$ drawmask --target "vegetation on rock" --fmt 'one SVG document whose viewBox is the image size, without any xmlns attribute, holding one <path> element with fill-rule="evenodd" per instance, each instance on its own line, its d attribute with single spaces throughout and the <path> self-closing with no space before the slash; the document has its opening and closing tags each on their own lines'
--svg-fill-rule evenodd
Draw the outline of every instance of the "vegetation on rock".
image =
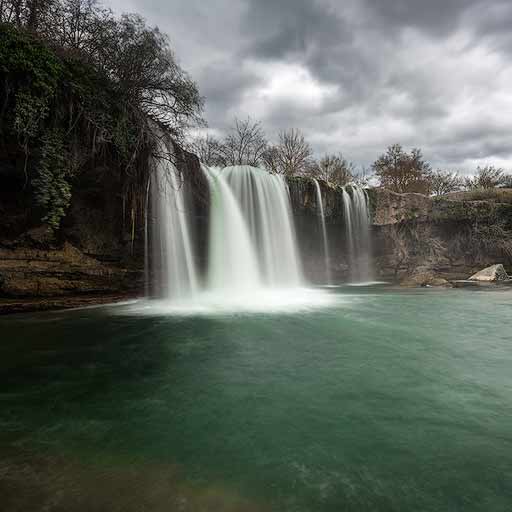
<svg viewBox="0 0 512 512">
<path fill-rule="evenodd" d="M 117 177 L 124 203 L 135 207 L 141 200 L 151 165 L 149 156 L 157 154 L 158 140 L 165 131 L 176 141 L 183 141 L 188 128 L 201 122 L 202 100 L 195 84 L 177 64 L 166 37 L 156 28 L 149 28 L 139 16 L 127 15 L 117 18 L 109 11 L 88 0 L 50 0 L 38 2 L 13 0 L 0 3 L 0 133 L 3 161 L 21 161 L 22 189 L 31 194 L 43 220 L 53 229 L 58 228 L 69 204 L 76 177 L 95 168 Z M 172 154 L 158 155 L 163 158 L 171 158 Z"/>
</svg>

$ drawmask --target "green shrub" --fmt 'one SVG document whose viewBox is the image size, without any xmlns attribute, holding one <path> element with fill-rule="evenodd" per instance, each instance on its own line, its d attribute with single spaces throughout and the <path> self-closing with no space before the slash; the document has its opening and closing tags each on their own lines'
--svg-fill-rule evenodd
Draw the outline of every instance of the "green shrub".
<svg viewBox="0 0 512 512">
<path fill-rule="evenodd" d="M 42 144 L 42 148 L 37 177 L 34 178 L 33 183 L 35 190 L 35 197 L 38 204 L 43 208 L 46 213 L 42 220 L 48 224 L 51 228 L 57 229 L 60 225 L 60 221 L 65 214 L 71 199 L 71 186 L 69 178 L 72 174 L 69 164 L 69 157 L 64 142 L 64 138 L 62 132 L 58 130 L 52 130 L 44 135 L 41 140 Z"/>
</svg>

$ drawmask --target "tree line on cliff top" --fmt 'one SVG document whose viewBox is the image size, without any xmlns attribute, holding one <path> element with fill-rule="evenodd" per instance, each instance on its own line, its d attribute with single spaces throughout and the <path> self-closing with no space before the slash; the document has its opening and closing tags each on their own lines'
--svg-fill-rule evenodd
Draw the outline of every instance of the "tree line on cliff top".
<svg viewBox="0 0 512 512">
<path fill-rule="evenodd" d="M 26 30 L 54 48 L 60 55 L 88 64 L 109 81 L 127 107 L 145 114 L 157 121 L 169 131 L 175 139 L 181 140 L 184 136 L 186 128 L 203 123 L 202 114 L 203 100 L 195 83 L 182 68 L 178 65 L 167 36 L 156 27 L 148 27 L 144 19 L 136 14 L 124 14 L 117 18 L 110 9 L 104 8 L 94 0 L 0 0 L 0 22 L 7 23 Z"/>
<path fill-rule="evenodd" d="M 420 149 L 413 149 L 409 153 L 399 144 L 392 145 L 368 168 L 359 169 L 354 163 L 346 159 L 342 153 L 328 153 L 316 159 L 312 148 L 301 131 L 295 128 L 281 131 L 275 143 L 269 142 L 260 123 L 248 118 L 244 120 L 236 119 L 228 134 L 222 140 L 208 135 L 199 137 L 192 143 L 192 149 L 206 165 L 223 167 L 237 165 L 261 166 L 271 172 L 291 176 L 307 176 L 324 180 L 332 184 L 342 186 L 351 183 L 366 185 L 373 183 L 395 192 L 401 193 L 412 192 L 426 194 L 439 195 L 462 190 L 487 189 L 507 186 L 512 188 L 512 177 L 502 169 L 491 165 L 477 168 L 473 176 L 464 177 L 456 171 L 433 170 L 430 165 L 424 158 Z"/>
<path fill-rule="evenodd" d="M 274 173 L 311 176 L 339 185 L 355 182 L 365 185 L 370 181 L 397 192 L 415 192 L 441 194 L 464 188 L 489 188 L 510 183 L 510 178 L 503 170 L 490 166 L 478 169 L 474 177 L 464 179 L 456 172 L 433 171 L 419 150 L 406 151 L 399 145 L 390 146 L 368 169 L 360 169 L 340 153 L 327 154 L 315 159 L 312 148 L 299 129 L 282 130 L 275 142 L 269 142 L 260 124 L 249 120 L 236 120 L 232 129 L 222 140 L 210 136 L 191 139 L 189 129 L 206 126 L 202 115 L 204 102 L 195 83 L 177 63 L 167 37 L 156 27 L 149 27 L 140 16 L 131 14 L 117 16 L 93 0 L 0 0 L 0 148 L 9 148 L 15 142 L 24 156 L 21 168 L 23 189 L 32 191 L 43 220 L 52 228 L 57 228 L 70 203 L 73 185 L 81 172 L 93 169 L 120 176 L 122 203 L 131 209 L 127 216 L 133 221 L 144 208 L 144 194 L 153 156 L 172 159 L 172 154 L 161 154 L 162 145 L 157 143 L 164 130 L 178 143 L 193 150 L 208 165 L 260 165 Z"/>
</svg>

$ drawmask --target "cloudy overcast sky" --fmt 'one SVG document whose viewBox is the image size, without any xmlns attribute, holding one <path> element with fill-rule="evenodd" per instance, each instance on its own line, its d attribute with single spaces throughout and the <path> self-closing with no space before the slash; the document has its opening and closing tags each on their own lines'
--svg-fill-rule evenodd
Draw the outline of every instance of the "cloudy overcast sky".
<svg viewBox="0 0 512 512">
<path fill-rule="evenodd" d="M 297 127 L 303 131 L 317 154 L 342 151 L 347 158 L 362 165 L 369 165 L 390 144 L 398 142 L 407 148 L 420 147 L 429 161 L 437 167 L 471 172 L 476 166 L 488 163 L 512 169 L 512 0 L 152 0 L 106 0 L 116 12 L 138 12 L 169 35 L 180 63 L 196 81 L 206 101 L 206 118 L 212 133 L 222 134 L 236 117 L 250 116 L 261 121 L 270 138 L 283 128 Z"/>
</svg>

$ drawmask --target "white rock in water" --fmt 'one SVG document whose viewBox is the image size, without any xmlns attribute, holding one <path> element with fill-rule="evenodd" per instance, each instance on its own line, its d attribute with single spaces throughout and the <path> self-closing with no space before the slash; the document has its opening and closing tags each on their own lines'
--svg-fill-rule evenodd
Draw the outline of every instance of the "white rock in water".
<svg viewBox="0 0 512 512">
<path fill-rule="evenodd" d="M 469 278 L 469 280 L 474 281 L 481 281 L 490 282 L 501 281 L 505 281 L 510 279 L 502 264 L 497 264 L 486 268 L 478 272 Z"/>
</svg>

